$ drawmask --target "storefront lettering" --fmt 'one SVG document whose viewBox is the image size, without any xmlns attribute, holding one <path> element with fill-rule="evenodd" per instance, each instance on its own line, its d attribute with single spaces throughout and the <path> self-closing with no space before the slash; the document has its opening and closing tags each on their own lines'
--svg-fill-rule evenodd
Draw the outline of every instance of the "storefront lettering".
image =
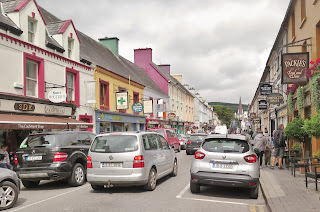
<svg viewBox="0 0 320 212">
<path fill-rule="evenodd" d="M 123 121 L 123 117 L 121 117 L 113 116 L 113 120 L 116 120 Z"/>
<path fill-rule="evenodd" d="M 18 127 L 24 129 L 44 129 L 44 125 L 39 125 L 25 124 L 18 124 Z"/>
<path fill-rule="evenodd" d="M 65 109 L 62 107 L 60 107 L 48 105 L 45 107 L 45 113 L 54 114 L 63 114 L 65 113 Z"/>
<path fill-rule="evenodd" d="M 84 129 L 88 128 L 88 125 L 77 125 L 77 128 L 86 128 Z"/>
<path fill-rule="evenodd" d="M 15 103 L 14 108 L 15 110 L 26 111 L 34 111 L 35 109 L 35 105 L 30 104 L 26 103 Z"/>
</svg>

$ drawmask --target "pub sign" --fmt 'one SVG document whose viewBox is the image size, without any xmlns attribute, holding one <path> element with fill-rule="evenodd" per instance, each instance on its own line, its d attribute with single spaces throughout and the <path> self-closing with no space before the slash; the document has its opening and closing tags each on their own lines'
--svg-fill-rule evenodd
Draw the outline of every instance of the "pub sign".
<svg viewBox="0 0 320 212">
<path fill-rule="evenodd" d="M 307 53 L 292 53 L 282 54 L 282 84 L 307 84 L 308 80 L 306 74 L 307 70 L 309 67 L 309 53 L 305 52 Z"/>
<path fill-rule="evenodd" d="M 272 86 L 269 84 L 263 84 L 260 88 L 260 95 L 268 95 L 272 93 Z"/>
<path fill-rule="evenodd" d="M 259 103 L 259 110 L 266 110 L 267 108 L 267 101 L 265 100 L 261 100 L 257 103 Z"/>
<path fill-rule="evenodd" d="M 278 104 L 282 103 L 284 98 L 282 94 L 278 93 L 271 93 L 273 94 L 269 94 L 267 97 L 267 102 L 271 104 Z"/>
</svg>

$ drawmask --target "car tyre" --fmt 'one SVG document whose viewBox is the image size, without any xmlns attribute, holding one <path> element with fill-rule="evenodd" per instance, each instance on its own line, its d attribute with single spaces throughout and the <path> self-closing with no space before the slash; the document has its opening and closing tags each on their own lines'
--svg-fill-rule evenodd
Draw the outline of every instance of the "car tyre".
<svg viewBox="0 0 320 212">
<path fill-rule="evenodd" d="M 186 149 L 186 155 L 190 155 L 190 154 Z"/>
<path fill-rule="evenodd" d="M 74 187 L 83 185 L 85 181 L 85 173 L 83 165 L 79 163 L 76 163 L 73 168 L 72 170 L 72 174 L 71 175 L 68 179 L 68 181 L 69 185 Z"/>
<path fill-rule="evenodd" d="M 34 181 L 22 180 L 22 183 L 25 188 L 35 188 L 39 185 L 40 181 Z"/>
<path fill-rule="evenodd" d="M 190 185 L 190 189 L 191 193 L 199 193 L 200 191 L 200 185 L 198 183 L 192 182 L 192 181 L 191 179 Z"/>
<path fill-rule="evenodd" d="M 0 193 L 0 201 L 0 210 L 3 210 L 11 208 L 16 202 L 17 201 L 19 192 L 17 186 L 13 183 L 8 181 L 4 181 L 0 183 L 1 192 L 2 191 L 5 193 Z M 5 196 L 2 196 L 3 195 Z"/>
<path fill-rule="evenodd" d="M 249 194 L 251 199 L 257 199 L 258 198 L 259 190 L 259 184 L 257 184 L 255 188 L 250 188 Z"/>
<path fill-rule="evenodd" d="M 172 177 L 176 177 L 178 173 L 178 166 L 177 159 L 174 160 L 173 170 L 171 174 Z"/>
<path fill-rule="evenodd" d="M 91 186 L 93 190 L 100 191 L 104 189 L 104 186 L 98 185 L 92 185 L 91 183 Z"/>
<path fill-rule="evenodd" d="M 149 171 L 148 183 L 144 186 L 145 190 L 149 191 L 153 191 L 156 187 L 156 179 L 157 173 L 155 169 L 156 168 L 151 168 L 150 173 Z"/>
</svg>

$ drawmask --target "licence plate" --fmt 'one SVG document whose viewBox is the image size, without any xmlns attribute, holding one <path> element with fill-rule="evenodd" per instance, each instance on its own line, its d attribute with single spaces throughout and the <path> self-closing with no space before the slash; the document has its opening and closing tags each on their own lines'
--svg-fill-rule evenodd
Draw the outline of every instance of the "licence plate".
<svg viewBox="0 0 320 212">
<path fill-rule="evenodd" d="M 213 163 L 213 168 L 228 169 L 232 169 L 235 167 L 233 165 L 229 164 L 221 164 Z"/>
<path fill-rule="evenodd" d="M 122 163 L 101 163 L 101 167 L 122 167 Z"/>
<path fill-rule="evenodd" d="M 27 156 L 26 159 L 27 161 L 31 161 L 42 160 L 42 156 Z"/>
</svg>

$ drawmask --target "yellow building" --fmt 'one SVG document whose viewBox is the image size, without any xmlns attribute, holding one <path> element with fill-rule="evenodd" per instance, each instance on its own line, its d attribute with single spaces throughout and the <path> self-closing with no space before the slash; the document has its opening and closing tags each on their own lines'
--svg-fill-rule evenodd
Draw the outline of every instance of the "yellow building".
<svg viewBox="0 0 320 212">
<path fill-rule="evenodd" d="M 316 0 L 291 0 L 284 20 L 283 25 L 287 32 L 287 38 L 288 42 L 287 47 L 288 53 L 292 53 L 309 52 L 309 61 L 316 61 L 320 56 L 320 1 Z M 311 99 L 310 85 L 309 83 L 303 88 L 304 92 L 304 104 L 301 116 L 304 119 L 309 118 L 316 113 L 314 106 Z M 307 141 L 305 145 L 306 151 L 314 152 L 320 149 L 320 139 L 315 139 L 313 136 L 312 140 Z M 295 109 L 294 112 L 294 117 L 298 117 L 298 110 L 297 91 L 293 97 Z M 292 121 L 292 117 L 291 116 L 288 121 Z"/>
</svg>

